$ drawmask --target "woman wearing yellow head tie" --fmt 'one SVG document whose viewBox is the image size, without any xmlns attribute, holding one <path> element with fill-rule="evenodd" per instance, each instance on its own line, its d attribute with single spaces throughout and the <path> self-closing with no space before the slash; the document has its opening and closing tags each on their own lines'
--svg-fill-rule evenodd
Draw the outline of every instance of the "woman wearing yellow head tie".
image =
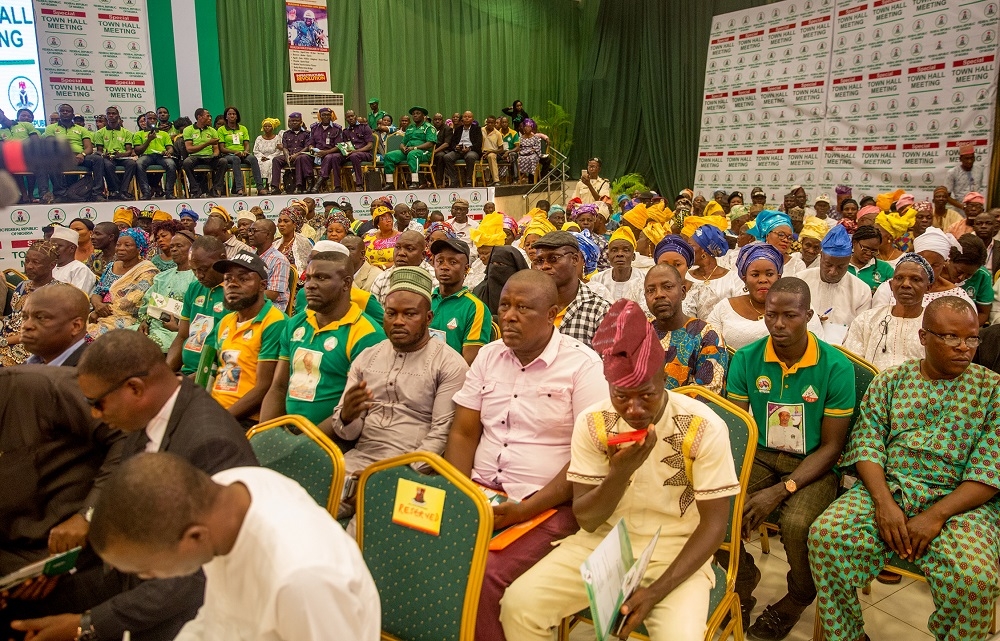
<svg viewBox="0 0 1000 641">
<path fill-rule="evenodd" d="M 400 233 L 395 229 L 392 211 L 386 206 L 377 206 L 372 213 L 374 223 L 376 228 L 368 232 L 363 239 L 366 246 L 366 258 L 370 264 L 384 270 L 393 264 L 395 248 Z"/>
<path fill-rule="evenodd" d="M 904 213 L 890 212 L 883 211 L 876 216 L 875 227 L 879 231 L 881 240 L 879 248 L 878 259 L 887 262 L 894 268 L 903 253 L 894 246 L 894 242 L 906 233 L 916 220 L 916 210 L 912 207 L 908 207 Z"/>
<path fill-rule="evenodd" d="M 799 234 L 799 241 L 801 245 L 801 251 L 797 253 L 793 253 L 793 256 L 798 256 L 807 267 L 818 266 L 814 264 L 821 252 L 821 242 L 828 232 L 829 228 L 825 220 L 814 216 L 805 219 L 802 230 Z"/>
<path fill-rule="evenodd" d="M 487 266 L 494 247 L 505 245 L 506 237 L 503 227 L 503 214 L 497 213 L 492 213 L 485 216 L 481 221 L 478 228 L 474 228 L 469 231 L 470 237 L 474 244 L 482 264 Z"/>
<path fill-rule="evenodd" d="M 534 208 L 529 213 L 531 220 L 525 227 L 521 238 L 514 245 L 523 251 L 528 259 L 527 261 L 530 265 L 534 259 L 533 244 L 542 236 L 552 231 L 556 231 L 556 227 L 549 221 L 544 211 L 538 208 Z"/>
<path fill-rule="evenodd" d="M 281 123 L 279 119 L 270 117 L 263 120 L 261 129 L 262 133 L 256 138 L 253 149 L 253 154 L 257 159 L 263 181 L 267 185 L 271 175 L 272 159 L 278 154 L 278 148 L 281 138 L 279 130 Z M 269 191 L 266 187 L 257 191 L 261 195 L 268 195 Z"/>
</svg>

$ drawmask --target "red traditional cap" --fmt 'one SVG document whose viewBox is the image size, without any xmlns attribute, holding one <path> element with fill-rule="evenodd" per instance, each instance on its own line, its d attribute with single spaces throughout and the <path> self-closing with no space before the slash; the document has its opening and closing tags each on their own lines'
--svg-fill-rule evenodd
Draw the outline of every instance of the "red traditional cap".
<svg viewBox="0 0 1000 641">
<path fill-rule="evenodd" d="M 647 382 L 664 367 L 665 353 L 651 325 L 639 305 L 629 299 L 620 299 L 612 305 L 593 337 L 593 348 L 603 359 L 605 379 L 613 386 L 627 388 L 636 388 Z"/>
</svg>

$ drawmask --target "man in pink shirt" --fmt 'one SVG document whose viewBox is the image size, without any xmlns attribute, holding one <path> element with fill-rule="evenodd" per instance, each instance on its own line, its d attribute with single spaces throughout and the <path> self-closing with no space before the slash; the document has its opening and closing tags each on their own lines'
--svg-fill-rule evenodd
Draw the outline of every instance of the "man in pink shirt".
<svg viewBox="0 0 1000 641">
<path fill-rule="evenodd" d="M 511 500 L 493 507 L 495 530 L 531 519 L 552 507 L 558 511 L 504 549 L 489 553 L 478 613 L 476 639 L 504 640 L 499 618 L 499 602 L 507 586 L 553 549 L 551 544 L 579 530 L 571 509 L 572 486 L 566 478 L 574 421 L 584 408 L 609 397 L 599 356 L 586 345 L 555 330 L 554 321 L 559 309 L 553 280 L 539 271 L 524 270 L 513 275 L 503 288 L 497 312 L 503 339 L 484 346 L 470 368 L 463 388 L 453 397 L 456 409 L 444 457 L 482 487 L 506 493 Z"/>
</svg>

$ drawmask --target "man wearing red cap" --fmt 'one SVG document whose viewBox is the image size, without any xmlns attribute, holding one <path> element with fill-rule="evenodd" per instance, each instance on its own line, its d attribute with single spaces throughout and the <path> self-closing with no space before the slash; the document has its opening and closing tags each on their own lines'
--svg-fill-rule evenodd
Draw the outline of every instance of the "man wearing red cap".
<svg viewBox="0 0 1000 641">
<path fill-rule="evenodd" d="M 715 579 L 710 560 L 723 540 L 727 526 L 730 497 L 740 492 L 726 424 L 703 403 L 664 389 L 664 351 L 639 305 L 625 298 L 613 304 L 594 336 L 593 344 L 603 361 L 604 375 L 609 384 L 610 398 L 587 408 L 576 420 L 567 478 L 573 485 L 573 510 L 582 528 L 507 588 L 502 604 L 501 618 L 506 638 L 520 641 L 549 639 L 563 616 L 586 607 L 588 598 L 579 567 L 623 518 L 635 554 L 660 533 L 643 580 L 652 582 L 632 593 L 620 608 L 625 620 L 620 635 L 623 639 L 642 622 L 653 640 L 701 641 L 704 637 L 709 611 L 709 595 Z M 608 444 L 616 436 L 646 432 L 630 445 Z"/>
<path fill-rule="evenodd" d="M 959 147 L 959 164 L 948 170 L 945 180 L 945 185 L 950 192 L 955 204 L 962 203 L 966 195 L 971 192 L 987 193 L 987 187 L 983 165 L 975 165 L 975 147 L 971 144 L 964 144 Z"/>
</svg>

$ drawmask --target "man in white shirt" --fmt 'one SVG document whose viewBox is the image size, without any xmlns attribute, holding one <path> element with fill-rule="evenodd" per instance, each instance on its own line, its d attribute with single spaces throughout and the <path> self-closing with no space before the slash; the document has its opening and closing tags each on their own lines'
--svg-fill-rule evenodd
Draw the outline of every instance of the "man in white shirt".
<svg viewBox="0 0 1000 641">
<path fill-rule="evenodd" d="M 396 267 L 407 266 L 421 267 L 431 276 L 434 288 L 438 285 L 433 268 L 428 262 L 424 260 L 425 254 L 426 242 L 423 235 L 414 231 L 404 231 L 398 238 L 394 250 L 394 262 L 393 266 L 380 273 L 371 286 L 370 292 L 378 301 L 380 305 L 385 306 L 385 299 L 388 294 L 390 283 L 390 277 Z"/>
<path fill-rule="evenodd" d="M 365 258 L 365 248 L 364 241 L 356 235 L 348 235 L 340 242 L 349 249 L 351 263 L 355 271 L 353 283 L 354 287 L 369 292 L 377 277 L 383 273 L 379 268 L 372 266 Z"/>
<path fill-rule="evenodd" d="M 469 233 L 471 229 L 478 227 L 478 223 L 468 218 L 469 210 L 469 203 L 466 199 L 459 198 L 453 202 L 451 212 L 451 218 L 445 221 L 451 225 L 457 236 L 472 246 L 473 245 L 471 237 Z"/>
<path fill-rule="evenodd" d="M 636 240 L 631 230 L 626 226 L 621 226 L 613 233 L 607 246 L 607 257 L 611 267 L 600 272 L 591 278 L 590 283 L 599 283 L 607 289 L 611 296 L 608 300 L 612 302 L 625 298 L 632 300 L 641 306 L 645 306 L 643 282 L 648 269 L 644 270 L 636 267 L 634 263 L 636 256 Z"/>
<path fill-rule="evenodd" d="M 610 198 L 610 181 L 599 176 L 601 168 L 601 160 L 595 157 L 588 160 L 587 169 L 581 173 L 581 177 L 575 189 L 573 197 L 581 200 L 583 204 L 587 204 L 600 201 L 604 198 Z"/>
<path fill-rule="evenodd" d="M 86 264 L 75 259 L 75 255 L 79 241 L 79 234 L 74 230 L 54 224 L 51 241 L 59 250 L 56 266 L 52 272 L 53 279 L 73 285 L 89 296 L 93 289 L 96 282 L 96 276 Z"/>
<path fill-rule="evenodd" d="M 852 250 L 851 237 L 844 226 L 838 224 L 822 239 L 819 266 L 800 271 L 796 276 L 806 282 L 810 290 L 813 310 L 823 324 L 825 339 L 832 344 L 842 344 L 851 323 L 858 314 L 871 308 L 872 302 L 871 291 L 867 284 L 856 276 L 848 272 Z"/>
<path fill-rule="evenodd" d="M 572 488 L 566 478 L 574 420 L 588 405 L 608 398 L 608 389 L 601 377 L 601 358 L 582 342 L 556 331 L 557 292 L 552 278 L 536 270 L 522 270 L 511 276 L 502 290 L 497 311 L 502 338 L 483 347 L 473 362 L 464 385 L 454 397 L 455 414 L 444 457 L 475 482 L 494 493 L 500 491 L 511 499 L 494 506 L 494 528 L 499 529 L 531 520 L 552 509 L 551 515 L 501 551 L 489 552 L 477 618 L 476 639 L 504 641 L 499 619 L 499 602 L 507 586 L 553 549 L 551 544 L 578 530 L 571 506 Z"/>
<path fill-rule="evenodd" d="M 359 550 L 336 521 L 295 482 L 272 470 L 241 466 L 210 476 L 178 457 L 167 453 L 146 454 L 129 459 L 110 477 L 94 510 L 89 541 L 106 562 L 122 571 L 158 578 L 184 577 L 203 569 L 206 576 L 205 604 L 177 635 L 177 641 L 240 639 L 247 641 L 319 641 L 335 637 L 363 641 L 378 641 L 381 627 L 379 594 Z"/>
</svg>

